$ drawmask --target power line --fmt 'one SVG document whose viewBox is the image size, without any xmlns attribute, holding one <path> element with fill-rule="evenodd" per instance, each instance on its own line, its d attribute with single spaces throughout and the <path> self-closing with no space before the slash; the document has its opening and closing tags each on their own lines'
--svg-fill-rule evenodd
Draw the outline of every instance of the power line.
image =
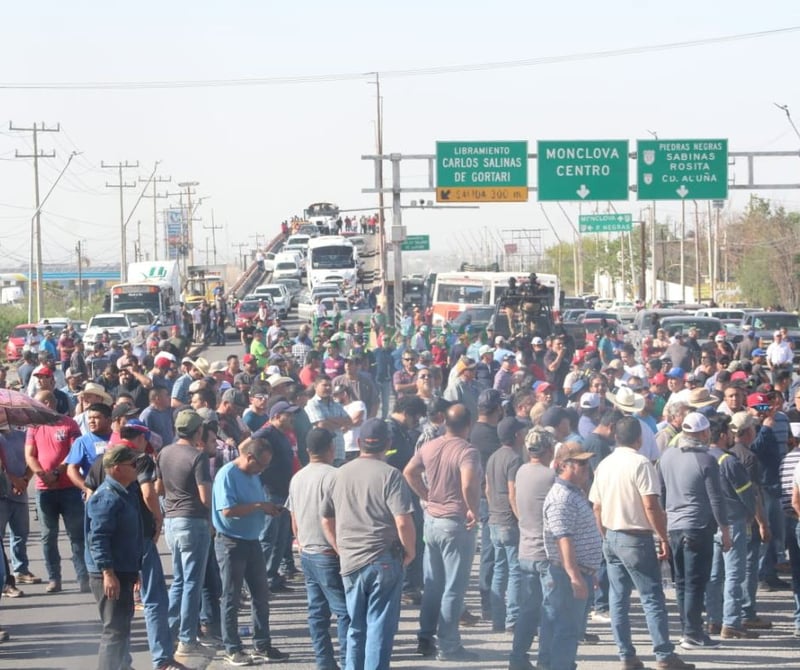
<svg viewBox="0 0 800 670">
<path fill-rule="evenodd" d="M 681 49 L 736 42 L 788 34 L 800 31 L 800 26 L 790 26 L 784 28 L 657 44 L 600 51 L 582 52 L 517 60 L 434 66 L 421 68 L 388 70 L 379 72 L 382 78 L 400 78 L 452 74 L 529 67 L 644 54 Z M 0 82 L 0 89 L 7 90 L 131 90 L 239 87 L 336 82 L 364 79 L 364 72 L 268 77 L 192 80 L 139 81 L 57 82 Z M 374 76 L 374 67 L 368 76 Z"/>
</svg>

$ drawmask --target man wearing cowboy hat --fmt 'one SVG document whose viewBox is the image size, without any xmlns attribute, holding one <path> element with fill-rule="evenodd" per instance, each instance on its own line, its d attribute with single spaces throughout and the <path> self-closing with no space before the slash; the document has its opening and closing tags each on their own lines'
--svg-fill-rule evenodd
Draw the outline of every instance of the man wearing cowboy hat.
<svg viewBox="0 0 800 670">
<path fill-rule="evenodd" d="M 88 425 L 88 407 L 95 403 L 101 403 L 109 406 L 113 406 L 113 400 L 110 394 L 106 392 L 103 386 L 94 382 L 87 382 L 78 397 L 78 404 L 76 408 L 76 414 L 74 418 L 79 427 L 84 435 L 90 432 Z"/>
<path fill-rule="evenodd" d="M 632 389 L 626 386 L 622 386 L 616 393 L 606 392 L 606 399 L 624 414 L 630 416 L 635 416 L 642 427 L 642 444 L 640 448 L 640 453 L 647 457 L 651 462 L 655 463 L 658 459 L 660 455 L 653 431 L 639 415 L 645 407 L 645 401 L 643 397 Z"/>
<path fill-rule="evenodd" d="M 462 356 L 456 364 L 455 369 L 455 379 L 448 385 L 443 394 L 443 398 L 455 403 L 462 403 L 469 410 L 471 418 L 477 418 L 478 412 L 478 396 L 480 391 L 475 382 L 475 376 L 476 364 L 474 360 L 466 356 Z"/>
<path fill-rule="evenodd" d="M 194 360 L 188 357 L 184 357 L 181 362 L 185 371 L 174 383 L 171 395 L 171 403 L 173 408 L 178 408 L 183 407 L 189 403 L 190 398 L 189 387 L 193 381 L 201 380 L 209 374 L 209 363 L 205 359 L 201 357 Z"/>
<path fill-rule="evenodd" d="M 687 649 L 716 647 L 719 643 L 708 636 L 704 629 L 702 617 L 706 585 L 709 579 L 713 555 L 714 535 L 719 527 L 723 552 L 731 549 L 731 539 L 725 502 L 721 489 L 718 461 L 708 452 L 710 425 L 703 413 L 691 412 L 683 420 L 682 431 L 674 448 L 667 449 L 661 457 L 659 466 L 666 494 L 667 527 L 670 549 L 674 557 L 676 592 L 683 636 L 681 647 Z"/>
</svg>

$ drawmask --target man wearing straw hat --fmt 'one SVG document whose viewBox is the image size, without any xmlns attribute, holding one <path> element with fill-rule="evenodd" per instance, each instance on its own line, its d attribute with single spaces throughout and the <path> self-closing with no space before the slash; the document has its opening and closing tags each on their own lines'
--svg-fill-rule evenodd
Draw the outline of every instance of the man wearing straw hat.
<svg viewBox="0 0 800 670">
<path fill-rule="evenodd" d="M 656 462 L 660 455 L 653 431 L 650 428 L 639 415 L 645 406 L 645 401 L 643 397 L 632 389 L 626 386 L 621 386 L 616 393 L 610 392 L 606 392 L 606 399 L 624 414 L 627 416 L 634 416 L 639 422 L 642 428 L 642 443 L 639 451 L 644 455 L 652 462 Z"/>
</svg>

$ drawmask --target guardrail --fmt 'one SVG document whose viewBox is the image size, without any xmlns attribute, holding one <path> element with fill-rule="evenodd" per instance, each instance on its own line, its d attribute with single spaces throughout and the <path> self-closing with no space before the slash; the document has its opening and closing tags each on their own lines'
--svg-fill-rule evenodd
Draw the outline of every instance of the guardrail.
<svg viewBox="0 0 800 670">
<path fill-rule="evenodd" d="M 253 261 L 235 283 L 231 287 L 230 292 L 238 298 L 240 298 L 247 294 L 254 282 L 254 278 L 260 279 L 260 275 L 257 262 Z M 267 251 L 274 253 L 284 239 L 283 233 L 279 233 L 267 244 Z"/>
</svg>

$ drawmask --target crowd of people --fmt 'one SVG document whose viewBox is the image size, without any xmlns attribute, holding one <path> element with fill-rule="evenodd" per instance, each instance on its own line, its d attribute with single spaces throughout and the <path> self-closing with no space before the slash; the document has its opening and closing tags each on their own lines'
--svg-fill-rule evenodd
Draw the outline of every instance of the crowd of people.
<svg viewBox="0 0 800 670">
<path fill-rule="evenodd" d="M 5 597 L 20 597 L 22 586 L 46 581 L 47 594 L 65 589 L 58 545 L 59 521 L 64 520 L 79 591 L 94 594 L 103 628 L 97 667 L 129 668 L 130 624 L 137 606 L 143 610 L 154 669 L 171 670 L 220 648 L 232 667 L 289 658 L 273 643 L 269 609 L 281 605 L 269 596 L 296 589 L 301 574 L 308 603 L 308 630 L 318 669 L 388 669 L 402 606 L 418 611 L 417 651 L 420 657 L 462 662 L 479 661 L 481 655 L 463 645 L 459 628 L 482 622 L 510 638 L 509 670 L 572 670 L 591 620 L 609 624 L 623 669 L 644 667 L 631 640 L 631 590 L 637 590 L 659 670 L 694 668 L 676 653 L 753 637 L 773 625 L 758 613 L 758 589 L 792 591 L 795 635 L 800 637 L 800 553 L 796 520 L 800 511 L 800 390 L 789 367 L 754 347 L 727 348 L 724 336 L 676 335 L 660 350 L 637 352 L 605 332 L 595 351 L 577 357 L 566 335 L 509 340 L 473 326 L 434 334 L 422 314 L 410 311 L 394 330 L 377 307 L 369 323 L 325 324 L 290 334 L 279 321 L 254 328 L 244 352 L 217 361 L 189 354 L 193 332 L 180 327 L 153 333 L 143 347 L 129 342 L 74 346 L 65 362 L 48 347 L 29 347 L 16 371 L 18 387 L 60 415 L 58 422 L 0 434 L 0 531 L 7 540 L 0 572 Z M 46 576 L 30 572 L 28 487 L 34 481 Z M 670 640 L 664 583 L 674 583 L 682 637 Z M 478 543 L 480 613 L 468 611 L 465 599 Z M 157 546 L 163 532 L 171 557 L 173 581 L 166 582 Z M 249 608 L 253 627 L 245 636 L 237 621 L 242 607 Z M 334 643 L 329 630 L 335 614 L 338 634 Z M 791 584 L 778 576 L 786 567 Z"/>
</svg>

